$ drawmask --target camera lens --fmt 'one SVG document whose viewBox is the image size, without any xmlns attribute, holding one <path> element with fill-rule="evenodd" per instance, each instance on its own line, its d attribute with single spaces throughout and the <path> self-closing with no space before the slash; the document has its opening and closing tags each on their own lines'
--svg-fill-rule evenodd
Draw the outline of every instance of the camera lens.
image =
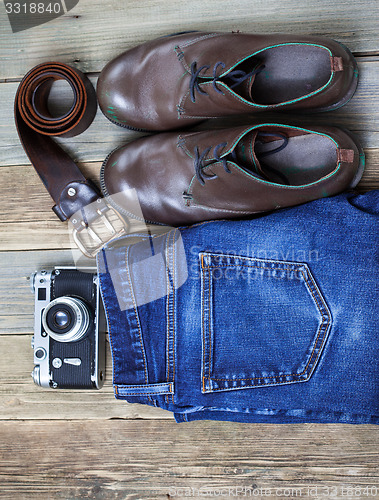
<svg viewBox="0 0 379 500">
<path fill-rule="evenodd" d="M 43 327 L 50 337 L 60 342 L 70 342 L 77 341 L 84 337 L 88 331 L 90 324 L 90 314 L 87 305 L 79 299 L 74 297 L 64 296 L 56 299 L 49 303 L 43 312 L 42 317 Z"/>
<path fill-rule="evenodd" d="M 59 310 L 54 314 L 53 318 L 54 324 L 58 329 L 63 329 L 67 327 L 70 322 L 70 316 L 68 312 L 64 310 Z"/>
<path fill-rule="evenodd" d="M 66 299 L 64 296 L 63 298 L 55 299 L 59 302 L 54 301 L 49 304 L 45 309 L 46 313 L 45 319 L 48 333 L 51 335 L 51 331 L 55 334 L 60 335 L 65 334 L 71 331 L 74 327 L 76 322 L 77 314 L 76 308 L 65 300 L 61 302 L 61 299 Z M 69 298 L 70 302 L 73 299 Z"/>
</svg>

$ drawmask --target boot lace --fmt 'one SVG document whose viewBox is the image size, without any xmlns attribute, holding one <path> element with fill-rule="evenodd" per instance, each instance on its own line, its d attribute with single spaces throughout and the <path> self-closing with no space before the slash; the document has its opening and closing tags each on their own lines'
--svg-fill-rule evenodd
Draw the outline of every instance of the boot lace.
<svg viewBox="0 0 379 500">
<path fill-rule="evenodd" d="M 197 63 L 196 61 L 191 64 L 191 77 L 189 85 L 191 101 L 195 104 L 195 90 L 200 94 L 207 95 L 207 93 L 201 88 L 199 79 L 202 78 L 201 73 L 210 69 L 210 65 L 204 65 L 197 69 Z M 242 70 L 235 70 L 230 72 L 226 75 L 228 79 L 232 81 L 232 85 L 229 85 L 229 88 L 233 88 L 254 75 L 256 75 L 264 69 L 264 65 L 260 65 L 248 73 Z M 220 81 L 220 74 L 218 74 L 218 68 L 225 69 L 226 66 L 221 60 L 213 66 L 213 78 L 208 78 L 212 83 L 213 87 L 218 93 L 223 94 L 223 92 L 216 86 Z"/>
<path fill-rule="evenodd" d="M 205 163 L 205 159 L 211 150 L 211 146 L 207 148 L 200 153 L 197 145 L 194 151 L 195 153 L 194 162 L 195 174 L 201 185 L 205 185 L 205 180 L 209 180 L 217 178 L 217 174 L 205 174 L 204 169 L 207 165 Z M 263 137 L 273 136 L 283 140 L 281 145 L 271 150 L 259 154 L 260 158 L 262 158 L 277 153 L 285 148 L 288 143 L 288 137 L 279 132 L 272 133 L 264 132 L 258 132 L 256 140 L 258 141 Z M 227 144 L 226 141 L 215 146 L 213 156 L 216 161 L 222 163 L 224 170 L 228 173 L 232 173 L 227 164 L 229 155 L 220 158 L 219 153 Z M 265 170 L 271 171 L 282 177 L 284 182 L 288 184 L 286 177 L 281 173 L 265 165 Z M 230 153 L 230 157 L 236 162 L 238 161 L 235 149 Z"/>
<path fill-rule="evenodd" d="M 202 186 L 205 184 L 205 179 L 213 179 L 218 176 L 215 174 L 209 175 L 203 172 L 203 168 L 205 167 L 204 162 L 205 158 L 211 150 L 213 148 L 211 147 L 206 148 L 200 155 L 199 149 L 196 145 L 195 152 L 195 157 L 194 161 L 195 171 L 196 176 Z M 214 159 L 217 161 L 222 162 L 224 168 L 227 173 L 231 173 L 231 172 L 227 165 L 227 161 L 226 157 L 222 158 L 219 157 L 219 151 L 228 144 L 224 142 L 217 145 L 214 149 Z"/>
</svg>

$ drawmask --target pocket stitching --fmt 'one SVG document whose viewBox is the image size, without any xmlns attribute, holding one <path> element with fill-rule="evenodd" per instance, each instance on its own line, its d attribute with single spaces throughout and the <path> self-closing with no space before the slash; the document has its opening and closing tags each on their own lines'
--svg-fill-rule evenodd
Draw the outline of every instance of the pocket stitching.
<svg viewBox="0 0 379 500">
<path fill-rule="evenodd" d="M 310 369 L 305 379 L 292 381 L 289 383 L 301 382 L 309 380 L 324 344 L 331 320 L 331 314 L 323 298 L 314 281 L 307 264 L 305 263 L 292 263 L 291 267 L 276 267 L 271 268 L 266 266 L 227 264 L 216 266 L 204 265 L 204 255 L 202 252 L 201 257 L 201 268 L 208 271 L 209 305 L 208 309 L 209 323 L 208 334 L 209 332 L 209 355 L 208 376 L 203 375 L 203 392 L 209 392 L 224 391 L 224 388 L 213 388 L 210 390 L 205 389 L 205 380 L 212 381 L 231 381 L 254 380 L 271 379 L 281 377 L 302 377 L 307 370 L 312 360 L 319 340 L 322 329 L 324 329 L 324 334 L 316 356 Z M 246 267 L 259 269 L 282 270 L 297 270 L 301 272 L 305 280 L 306 286 L 311 293 L 322 318 L 321 323 L 318 329 L 318 333 L 306 366 L 301 373 L 295 373 L 262 377 L 240 378 L 211 378 L 210 371 L 212 366 L 211 361 L 212 346 L 211 333 L 211 323 L 210 319 L 211 309 L 211 273 L 210 269 L 217 268 L 229 268 L 232 267 Z M 257 387 L 279 385 L 283 385 L 283 382 L 271 382 L 265 383 L 258 386 L 250 385 L 237 388 L 232 388 L 229 390 L 235 390 L 252 387 Z M 260 260 L 253 257 L 248 257 L 229 255 L 227 257 L 236 258 L 243 260 Z M 326 317 L 312 289 L 310 282 L 312 283 L 320 300 L 326 312 Z M 203 345 L 205 345 L 205 325 L 204 320 L 205 314 L 203 314 Z M 220 257 L 225 257 L 227 256 L 222 254 L 208 254 L 209 256 Z M 264 261 L 277 264 L 282 261 L 266 260 Z M 206 294 L 203 293 L 202 302 L 204 312 L 205 309 L 204 298 Z M 283 261 L 283 264 L 288 264 L 288 262 Z M 305 268 L 306 276 L 304 270 L 300 268 Z M 327 318 L 327 324 L 324 323 Z"/>
<path fill-rule="evenodd" d="M 326 325 L 325 325 L 324 320 L 324 314 L 320 307 L 316 298 L 312 290 L 307 283 L 307 286 L 311 293 L 320 312 L 321 316 L 323 320 L 318 330 L 318 334 L 316 338 L 312 352 L 310 356 L 307 364 L 303 371 L 300 373 L 284 374 L 284 376 L 302 376 L 306 372 L 309 365 L 313 357 L 320 335 L 322 329 L 325 326 L 325 329 L 324 338 L 330 322 L 330 314 L 327 315 L 328 321 Z M 250 380 L 270 378 L 275 378 L 279 376 L 277 374 L 273 376 L 258 377 L 244 378 L 236 378 L 232 379 L 228 378 L 213 378 L 209 376 L 207 378 L 210 380 L 215 380 L 219 381 L 226 380 Z M 252 266 L 209 266 L 209 268 L 232 267 L 247 267 L 265 269 L 264 267 Z M 211 347 L 212 349 L 211 339 L 210 322 L 209 324 L 209 342 L 210 346 L 209 369 L 211 365 Z M 302 267 L 300 266 L 295 269 L 300 271 L 308 284 L 308 279 L 300 268 Z M 270 268 L 276 270 L 286 269 L 290 270 L 292 268 Z M 209 299 L 210 297 L 210 291 L 209 293 Z M 323 337 L 322 344 L 324 340 Z M 309 377 L 306 379 L 307 381 Z M 307 272 L 308 275 L 308 269 Z"/>
</svg>

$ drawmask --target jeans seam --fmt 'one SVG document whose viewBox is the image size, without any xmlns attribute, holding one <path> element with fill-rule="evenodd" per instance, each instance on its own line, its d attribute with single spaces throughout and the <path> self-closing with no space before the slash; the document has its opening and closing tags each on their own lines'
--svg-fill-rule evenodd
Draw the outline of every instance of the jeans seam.
<svg viewBox="0 0 379 500">
<path fill-rule="evenodd" d="M 170 321 L 169 317 L 170 299 L 170 290 L 169 269 L 168 265 L 169 261 L 169 242 L 170 232 L 166 236 L 165 260 L 166 264 L 166 313 L 166 360 L 167 364 L 166 371 L 166 376 L 167 382 L 169 382 L 170 370 L 170 356 L 169 352 L 170 348 Z M 166 396 L 166 401 L 168 404 L 168 396 Z"/>
<path fill-rule="evenodd" d="M 265 266 L 243 265 L 236 265 L 228 264 L 216 266 L 204 265 L 204 256 L 202 253 L 201 258 L 201 268 L 208 271 L 209 305 L 208 316 L 209 314 L 209 327 L 208 331 L 209 337 L 209 356 L 208 377 L 203 376 L 203 392 L 205 392 L 205 380 L 211 381 L 246 380 L 257 380 L 278 378 L 278 375 L 262 377 L 240 378 L 211 378 L 211 351 L 212 347 L 211 334 L 211 322 L 210 318 L 211 310 L 210 306 L 211 288 L 211 273 L 210 269 L 214 268 L 247 267 L 260 269 L 279 270 L 295 270 L 300 271 L 304 278 L 306 286 L 312 295 L 321 316 L 321 323 L 318 329 L 318 333 L 314 344 L 312 352 L 309 357 L 307 364 L 301 373 L 284 374 L 284 376 L 300 377 L 304 375 L 310 364 L 314 355 L 319 339 L 322 330 L 324 329 L 324 335 L 318 353 L 322 351 L 326 336 L 331 320 L 331 316 L 326 306 L 326 317 L 312 289 L 310 280 L 316 288 L 314 281 L 310 274 L 308 267 L 304 264 L 298 264 L 294 263 L 292 267 L 277 267 L 272 268 Z M 203 344 L 205 348 L 205 326 L 204 322 L 205 310 L 204 298 L 205 294 L 203 289 L 203 296 L 202 300 L 203 304 Z M 316 289 L 316 293 L 322 304 L 326 305 L 320 293 Z M 306 378 L 307 381 L 311 374 L 311 370 L 318 358 L 317 355 Z M 280 382 L 274 382 L 269 385 L 278 385 L 283 384 Z M 219 391 L 224 389 L 219 389 L 213 388 L 211 392 Z M 246 257 L 237 257 L 243 259 L 250 259 Z M 306 274 L 303 272 L 305 267 Z M 327 318 L 327 324 L 324 323 Z M 262 384 L 262 386 L 269 384 Z M 252 384 L 250 387 L 254 387 Z"/>
<path fill-rule="evenodd" d="M 139 337 L 144 367 L 145 378 L 145 382 L 148 383 L 148 376 L 146 358 L 143 342 L 142 336 L 142 332 L 140 323 L 138 315 L 138 311 L 133 292 L 131 280 L 129 270 L 129 253 L 130 247 L 128 247 L 125 254 L 126 258 L 125 260 L 125 264 L 130 291 L 130 293 L 132 300 L 139 332 Z M 147 396 L 148 400 L 151 401 L 150 396 Z"/>
<path fill-rule="evenodd" d="M 166 243 L 166 258 L 167 292 L 167 361 L 168 365 L 167 370 L 167 382 L 170 382 L 171 370 L 171 364 L 173 364 L 172 369 L 172 377 L 174 377 L 174 353 L 175 345 L 174 347 L 175 337 L 175 296 L 174 298 L 175 290 L 175 270 L 174 266 L 175 244 L 175 240 L 176 228 L 168 233 Z M 170 281 L 170 269 L 173 269 L 172 280 L 172 285 Z M 166 402 L 169 403 L 169 394 L 166 397 Z M 170 243 L 172 235 L 173 244 Z M 173 352 L 171 357 L 171 348 Z"/>
<path fill-rule="evenodd" d="M 201 314 L 202 312 L 202 373 L 204 373 L 205 361 L 205 300 L 204 302 L 205 294 L 205 278 L 204 273 L 200 273 L 201 279 L 201 293 L 202 309 Z M 206 377 L 202 376 L 202 385 L 203 393 L 205 393 L 205 381 Z M 201 255 L 201 265 L 202 269 L 204 269 L 203 262 L 203 255 Z"/>
<path fill-rule="evenodd" d="M 108 312 L 108 308 L 105 300 L 101 299 L 105 310 L 106 316 L 108 319 L 107 326 L 108 324 L 108 337 L 111 345 L 112 367 L 112 384 L 115 385 L 115 367 L 114 369 L 115 364 L 113 354 L 114 356 L 114 350 L 112 336 L 112 329 L 110 319 L 111 317 Z M 99 280 L 100 290 L 102 294 L 102 285 L 101 274 L 99 271 Z M 104 261 L 105 263 L 105 257 L 104 252 L 103 250 L 103 255 Z"/>
<path fill-rule="evenodd" d="M 137 392 L 139 393 L 129 393 L 125 395 L 124 394 L 121 396 L 126 397 L 133 396 L 137 396 L 141 397 L 141 398 L 146 396 L 148 400 L 156 406 L 154 403 L 154 402 L 151 397 L 152 396 L 156 396 L 158 395 L 154 392 L 149 393 L 143 392 L 145 393 L 141 393 Z M 120 395 L 117 389 L 116 387 L 116 391 L 117 395 Z"/>
<path fill-rule="evenodd" d="M 172 353 L 173 371 L 172 378 L 173 386 L 175 387 L 175 353 L 176 331 L 176 327 L 175 323 L 176 317 L 176 299 L 175 295 L 176 291 L 176 250 L 175 237 L 177 229 L 175 229 L 173 233 L 173 315 L 172 319 L 173 325 L 173 330 Z M 171 397 L 174 404 L 174 393 Z"/>
<path fill-rule="evenodd" d="M 208 310 L 209 338 L 209 366 L 208 364 L 209 377 L 209 379 L 211 375 L 212 359 L 211 353 L 212 355 L 212 348 L 213 348 L 211 336 L 211 306 L 213 298 L 212 294 L 211 293 L 211 272 L 209 268 L 208 269 L 208 288 L 209 292 L 208 299 L 209 300 L 208 305 Z"/>
<path fill-rule="evenodd" d="M 110 341 L 111 346 L 112 362 L 112 383 L 115 384 L 115 368 L 114 370 L 115 363 L 113 357 L 114 349 L 112 337 L 112 328 L 109 320 L 108 325 L 108 329 L 109 329 L 108 333 L 108 337 Z M 104 308 L 106 313 L 106 317 L 109 318 L 111 318 L 110 317 L 106 303 L 103 301 Z"/>
</svg>

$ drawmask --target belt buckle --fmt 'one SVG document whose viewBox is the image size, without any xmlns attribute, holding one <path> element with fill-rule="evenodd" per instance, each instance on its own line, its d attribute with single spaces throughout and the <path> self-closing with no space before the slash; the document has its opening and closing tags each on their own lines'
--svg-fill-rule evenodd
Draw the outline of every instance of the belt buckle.
<svg viewBox="0 0 379 500">
<path fill-rule="evenodd" d="M 83 254 L 87 257 L 94 258 L 99 251 L 107 244 L 111 241 L 126 234 L 129 227 L 128 223 L 115 208 L 106 203 L 103 198 L 99 198 L 98 200 L 87 207 L 80 212 L 71 217 L 70 221 L 74 227 L 73 228 L 72 235 L 75 243 Z"/>
</svg>

